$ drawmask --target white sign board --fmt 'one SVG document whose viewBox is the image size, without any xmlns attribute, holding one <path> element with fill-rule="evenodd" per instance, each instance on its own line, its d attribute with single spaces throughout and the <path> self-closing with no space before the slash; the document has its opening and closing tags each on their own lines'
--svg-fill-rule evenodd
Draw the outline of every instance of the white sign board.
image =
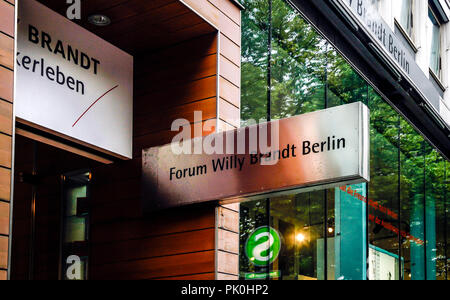
<svg viewBox="0 0 450 300">
<path fill-rule="evenodd" d="M 17 39 L 15 116 L 21 120 L 87 146 L 124 159 L 132 157 L 133 90 L 133 57 L 34 0 L 20 1 L 18 8 L 19 19 Z"/>
<path fill-rule="evenodd" d="M 231 201 L 238 201 L 242 198 L 315 187 L 336 187 L 345 184 L 369 181 L 369 110 L 364 104 L 358 102 L 268 123 L 215 134 L 202 139 L 203 144 L 214 141 L 221 153 L 177 154 L 172 150 L 174 144 L 143 150 L 143 199 L 146 211 L 152 211 L 191 204 L 218 200 Z M 271 127 L 280 129 L 271 133 L 271 141 L 280 141 L 270 152 L 264 152 L 260 149 L 253 151 L 250 145 L 261 145 L 261 140 L 266 136 L 260 129 L 257 135 L 257 128 Z M 194 141 L 191 146 L 196 147 Z"/>
</svg>

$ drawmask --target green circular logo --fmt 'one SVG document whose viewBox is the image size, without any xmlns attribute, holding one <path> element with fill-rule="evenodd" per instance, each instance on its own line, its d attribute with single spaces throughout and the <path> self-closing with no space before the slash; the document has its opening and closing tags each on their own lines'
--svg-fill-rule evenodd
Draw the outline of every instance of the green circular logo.
<svg viewBox="0 0 450 300">
<path fill-rule="evenodd" d="M 273 263 L 277 259 L 281 249 L 281 240 L 279 235 L 277 231 L 271 227 L 264 226 L 257 229 L 251 234 L 246 243 L 245 248 L 245 252 L 248 258 L 252 264 L 256 266 L 263 267 Z"/>
</svg>

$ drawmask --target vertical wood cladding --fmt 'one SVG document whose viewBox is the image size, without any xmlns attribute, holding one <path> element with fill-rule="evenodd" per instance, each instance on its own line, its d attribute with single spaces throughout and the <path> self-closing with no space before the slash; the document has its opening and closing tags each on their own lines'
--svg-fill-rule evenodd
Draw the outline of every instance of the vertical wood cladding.
<svg viewBox="0 0 450 300">
<path fill-rule="evenodd" d="M 229 32 L 230 38 L 222 32 L 219 38 L 216 33 L 199 36 L 177 44 L 135 57 L 134 146 L 134 160 L 100 167 L 93 172 L 92 209 L 90 279 L 151 279 L 210 280 L 216 278 L 216 204 L 201 205 L 169 210 L 142 217 L 140 198 L 141 155 L 142 149 L 169 143 L 175 134 L 170 129 L 172 121 L 178 118 L 183 118 L 193 124 L 194 111 L 198 110 L 202 111 L 202 121 L 220 119 L 225 123 L 230 116 L 239 119 L 240 51 L 240 12 L 238 7 L 230 1 L 218 1 L 196 0 L 194 5 L 187 4 L 207 19 L 215 19 L 212 23 L 220 29 L 225 26 L 224 32 Z M 223 118 L 217 115 L 217 111 L 221 112 L 219 99 L 233 108 L 224 107 Z M 225 65 L 223 73 L 217 74 L 218 62 Z M 197 9 L 199 5 L 207 11 Z M 237 126 L 236 122 L 229 121 Z"/>
<path fill-rule="evenodd" d="M 239 276 L 239 204 L 231 204 L 229 205 L 222 205 L 217 208 L 217 254 L 216 258 L 217 262 L 216 264 L 217 280 L 238 280 Z"/>
<path fill-rule="evenodd" d="M 241 31 L 240 27 L 241 23 L 241 15 L 240 8 L 230 0 L 211 0 L 205 1 L 185 0 L 183 1 L 200 13 L 220 30 L 219 53 L 219 68 L 220 72 L 219 77 L 218 118 L 218 130 L 223 131 L 235 129 L 240 126 L 240 86 L 241 82 L 240 61 Z M 216 279 L 221 280 L 234 280 L 238 279 L 239 253 L 239 204 L 235 205 L 219 206 L 216 210 L 217 229 L 216 268 Z"/>
<path fill-rule="evenodd" d="M 182 118 L 192 123 L 195 110 L 203 111 L 202 122 L 219 119 L 219 130 L 230 129 L 239 126 L 240 100 L 240 10 L 232 0 L 181 0 L 205 18 L 220 30 L 220 35 L 210 32 L 206 23 L 198 24 L 195 18 L 190 22 L 165 22 L 175 33 L 165 41 L 161 41 L 163 48 L 149 52 L 140 52 L 135 57 L 134 122 L 134 147 L 133 160 L 93 168 L 90 239 L 91 245 L 89 279 L 156 279 L 205 280 L 236 277 L 238 218 L 238 211 L 232 208 L 216 207 L 215 203 L 168 210 L 144 217 L 141 210 L 141 149 L 169 143 L 175 134 L 170 129 L 173 119 Z M 10 169 L 12 122 L 14 40 L 9 20 L 14 20 L 14 0 L 0 0 L 0 279 L 5 279 L 7 267 L 4 263 L 4 241 L 9 235 L 9 219 Z M 150 38 L 142 42 L 142 36 L 148 33 L 148 28 L 140 28 L 138 32 L 130 33 L 130 46 L 134 37 L 140 37 L 137 45 L 156 44 L 158 40 Z M 198 28 L 198 34 L 179 43 L 183 30 L 174 30 L 183 25 Z M 218 209 L 224 209 L 222 218 L 217 219 Z M 142 5 L 143 1 L 129 1 L 137 5 Z M 41 273 L 49 273 L 43 264 Z M 171 39 L 177 42 L 166 46 Z M 158 3 L 175 2 L 158 0 Z M 130 14 L 136 11 L 130 6 Z M 127 7 L 124 0 L 121 5 Z"/>
<path fill-rule="evenodd" d="M 91 234 L 92 244 L 90 276 L 94 279 L 153 279 L 187 277 L 202 279 L 209 279 L 214 276 L 215 230 L 214 206 L 209 205 L 172 210 L 142 217 L 140 197 L 141 155 L 142 149 L 171 142 L 173 134 L 170 130 L 171 122 L 178 118 L 186 119 L 193 123 L 194 110 L 203 111 L 203 121 L 216 118 L 217 80 L 217 34 L 208 34 L 164 49 L 135 58 L 134 147 L 134 160 L 101 167 L 93 171 L 93 176 Z"/>
<path fill-rule="evenodd" d="M 184 0 L 184 2 L 199 13 L 220 30 L 219 66 L 220 70 L 219 91 L 219 120 L 230 125 L 227 129 L 239 127 L 240 117 L 240 86 L 241 82 L 240 61 L 241 31 L 240 27 L 241 21 L 241 10 L 233 0 L 204 0 L 200 1 L 194 0 Z"/>
<path fill-rule="evenodd" d="M 14 54 L 14 33 L 15 9 L 13 0 L 6 1 L 0 0 L 0 280 L 4 280 L 7 278 L 8 262 L 8 240 L 10 232 L 9 224 L 10 220 L 10 201 L 12 153 L 12 116 L 13 94 L 14 86 L 13 82 Z"/>
</svg>

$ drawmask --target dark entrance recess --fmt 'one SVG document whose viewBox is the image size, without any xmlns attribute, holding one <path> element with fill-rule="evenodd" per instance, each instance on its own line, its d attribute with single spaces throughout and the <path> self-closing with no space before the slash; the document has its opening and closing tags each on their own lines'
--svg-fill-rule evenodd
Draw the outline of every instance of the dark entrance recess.
<svg viewBox="0 0 450 300">
<path fill-rule="evenodd" d="M 64 267 L 63 262 L 68 251 L 80 257 L 84 266 L 84 261 L 88 256 L 89 249 L 87 241 L 88 233 L 88 226 L 79 226 L 80 221 L 88 225 L 88 218 L 86 218 L 90 205 L 87 192 L 84 196 L 75 197 L 72 203 L 68 200 L 73 193 L 74 187 L 79 187 L 89 182 L 89 170 L 96 167 L 99 163 L 21 136 L 17 136 L 16 141 L 15 161 L 14 214 L 12 236 L 11 279 L 16 280 L 34 279 L 39 280 L 47 279 L 51 280 L 64 279 Z M 71 208 L 75 208 L 75 214 L 70 214 Z M 86 239 L 80 238 L 84 231 Z M 78 222 L 78 226 L 71 226 L 74 222 Z"/>
</svg>

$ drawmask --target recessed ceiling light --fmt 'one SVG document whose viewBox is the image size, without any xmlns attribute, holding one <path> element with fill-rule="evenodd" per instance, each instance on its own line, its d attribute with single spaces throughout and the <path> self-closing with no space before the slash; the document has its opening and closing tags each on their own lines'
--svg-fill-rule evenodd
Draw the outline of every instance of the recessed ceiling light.
<svg viewBox="0 0 450 300">
<path fill-rule="evenodd" d="M 110 24 L 111 24 L 111 19 L 104 15 L 97 14 L 89 16 L 88 21 L 92 24 L 98 26 L 106 26 Z"/>
</svg>

